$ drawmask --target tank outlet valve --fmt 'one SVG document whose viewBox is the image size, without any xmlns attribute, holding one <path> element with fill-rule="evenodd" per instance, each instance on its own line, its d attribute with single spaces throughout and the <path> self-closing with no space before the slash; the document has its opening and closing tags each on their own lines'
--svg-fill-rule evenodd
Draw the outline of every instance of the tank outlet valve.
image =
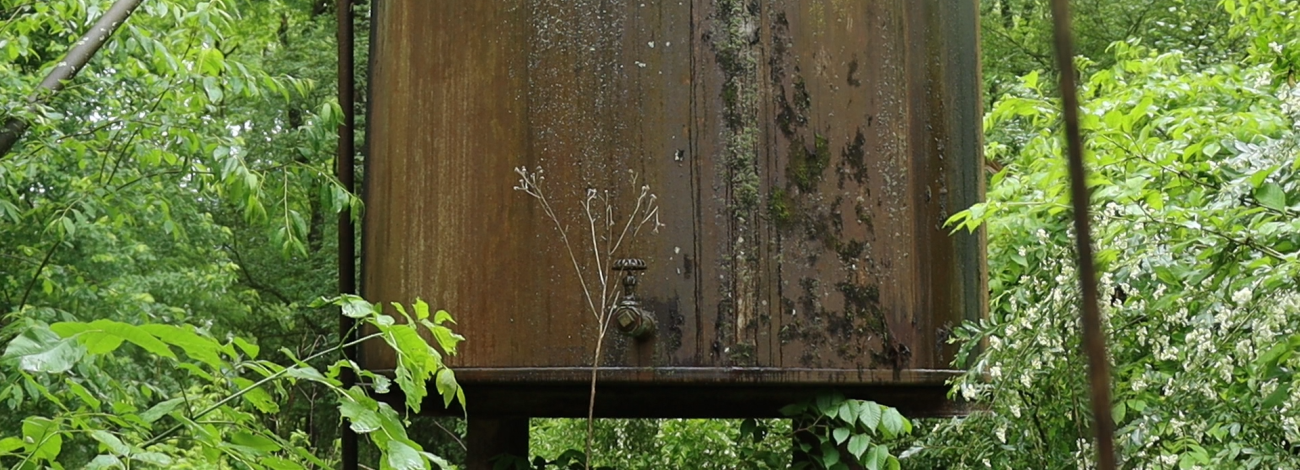
<svg viewBox="0 0 1300 470">
<path fill-rule="evenodd" d="M 653 315 L 641 307 L 641 302 L 634 293 L 639 279 L 635 273 L 646 270 L 646 263 L 640 259 L 619 259 L 614 264 L 613 269 L 625 273 L 623 280 L 623 297 L 619 299 L 612 312 L 612 317 L 619 331 L 627 336 L 637 339 L 642 339 L 652 336 L 656 328 L 656 323 Z"/>
</svg>

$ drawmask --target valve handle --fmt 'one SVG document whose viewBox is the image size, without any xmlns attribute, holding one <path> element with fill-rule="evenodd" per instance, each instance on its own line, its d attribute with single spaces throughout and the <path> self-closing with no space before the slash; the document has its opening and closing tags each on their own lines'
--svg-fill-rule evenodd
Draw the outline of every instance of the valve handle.
<svg viewBox="0 0 1300 470">
<path fill-rule="evenodd" d="M 617 271 L 642 271 L 647 269 L 647 265 L 644 260 L 636 258 L 623 258 L 615 261 L 612 268 Z"/>
<path fill-rule="evenodd" d="M 645 260 L 634 258 L 623 258 L 615 261 L 612 266 L 613 270 L 626 273 L 622 281 L 624 290 L 622 299 L 618 301 L 614 311 L 614 318 L 619 330 L 627 336 L 637 339 L 643 339 L 651 336 L 656 328 L 656 324 L 653 314 L 640 307 L 641 303 L 636 296 L 635 291 L 638 281 L 638 276 L 634 273 L 648 269 Z"/>
<path fill-rule="evenodd" d="M 626 273 L 622 281 L 624 291 L 623 296 L 625 301 L 635 302 L 635 289 L 637 285 L 637 278 L 634 273 L 646 270 L 648 266 L 644 260 L 635 258 L 623 258 L 615 261 L 613 265 L 614 270 Z"/>
</svg>

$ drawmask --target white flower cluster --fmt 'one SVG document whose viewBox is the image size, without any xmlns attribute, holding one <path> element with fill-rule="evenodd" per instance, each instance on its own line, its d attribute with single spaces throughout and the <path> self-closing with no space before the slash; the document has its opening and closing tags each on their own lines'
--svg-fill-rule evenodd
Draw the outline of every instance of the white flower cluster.
<svg viewBox="0 0 1300 470">
<path fill-rule="evenodd" d="M 1270 447 L 1276 460 L 1253 464 L 1258 468 L 1300 468 L 1284 442 L 1300 442 L 1300 384 L 1292 371 L 1300 370 L 1300 354 L 1277 355 L 1300 330 L 1300 262 L 1287 245 L 1300 240 L 1300 222 L 1294 218 L 1297 188 L 1295 168 L 1300 139 L 1286 133 L 1300 120 L 1300 89 L 1285 86 L 1275 101 L 1267 69 L 1239 73 L 1229 84 L 1172 70 L 1159 90 L 1135 87 L 1131 98 L 1089 103 L 1089 110 L 1103 121 L 1090 144 L 1098 161 L 1119 161 L 1101 170 L 1093 197 L 1100 202 L 1093 224 L 1100 270 L 1099 287 L 1115 384 L 1112 398 L 1118 420 L 1117 440 L 1131 468 L 1243 468 L 1241 453 L 1233 457 L 1224 451 L 1224 442 L 1241 443 L 1255 457 Z M 984 402 L 989 410 L 976 423 L 990 451 L 972 458 L 971 464 L 1016 460 L 998 452 L 1048 453 L 1058 459 L 1068 447 L 1082 469 L 1092 466 L 1086 372 L 1080 345 L 1078 278 L 1067 215 L 1061 215 L 1058 160 L 1041 158 L 1006 173 L 998 184 L 990 187 L 988 207 L 998 211 L 988 219 L 990 276 L 994 294 L 988 320 L 970 328 L 980 350 L 970 373 L 957 380 L 957 390 L 964 399 Z M 1160 136 L 1142 140 L 1127 129 L 1107 135 L 1105 120 L 1152 96 L 1187 108 L 1147 112 Z M 1233 113 L 1204 113 L 1215 95 L 1256 96 L 1259 108 Z M 1048 155 L 1059 151 L 1060 141 L 1048 132 L 1014 144 L 1025 155 Z"/>
</svg>

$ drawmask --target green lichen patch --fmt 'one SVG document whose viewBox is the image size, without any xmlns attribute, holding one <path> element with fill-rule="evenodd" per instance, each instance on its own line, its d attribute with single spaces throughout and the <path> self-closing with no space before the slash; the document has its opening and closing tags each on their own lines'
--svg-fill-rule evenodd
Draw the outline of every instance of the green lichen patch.
<svg viewBox="0 0 1300 470">
<path fill-rule="evenodd" d="M 715 0 L 712 42 L 716 61 L 724 77 L 721 93 L 723 119 L 729 133 L 725 136 L 726 160 L 732 192 L 732 210 L 738 216 L 749 220 L 761 201 L 757 163 L 759 129 L 757 121 L 758 79 L 757 75 L 758 51 L 756 47 L 759 31 L 758 3 L 752 0 Z"/>
<path fill-rule="evenodd" d="M 728 168 L 731 175 L 730 179 L 733 195 L 733 210 L 738 216 L 745 217 L 759 207 L 761 199 L 760 182 L 755 156 L 757 143 L 757 128 L 749 127 L 740 130 L 732 134 L 728 145 L 729 149 Z"/>
<path fill-rule="evenodd" d="M 878 286 L 874 285 L 859 285 L 845 281 L 837 284 L 837 289 L 844 295 L 846 303 L 851 309 L 859 313 L 871 311 L 879 311 L 880 292 Z"/>
<path fill-rule="evenodd" d="M 794 225 L 795 219 L 794 209 L 795 203 L 784 189 L 780 188 L 774 188 L 769 196 L 768 203 L 768 211 L 769 219 L 780 229 L 788 228 Z"/>
<path fill-rule="evenodd" d="M 756 364 L 755 351 L 755 345 L 749 341 L 744 341 L 731 346 L 727 354 L 732 366 L 751 366 Z"/>
<path fill-rule="evenodd" d="M 802 114 L 806 114 L 811 108 L 811 97 L 808 91 L 805 80 L 799 73 L 797 65 L 795 69 L 796 74 L 793 81 L 794 91 L 794 104 Z"/>
<path fill-rule="evenodd" d="M 842 161 L 848 170 L 848 175 L 852 177 L 854 181 L 860 185 L 866 185 L 868 181 L 868 173 L 865 148 L 866 139 L 861 128 L 858 128 L 854 139 L 845 146 L 841 152 Z M 843 187 L 844 179 L 844 173 L 841 173 L 840 186 Z"/>
<path fill-rule="evenodd" d="M 856 220 L 867 228 L 868 232 L 874 234 L 874 225 L 872 216 L 868 207 L 861 203 L 855 204 L 855 212 Z M 869 197 L 869 190 L 868 195 Z"/>
<path fill-rule="evenodd" d="M 865 285 L 847 281 L 843 281 L 836 284 L 836 288 L 844 297 L 846 311 L 845 314 L 862 322 L 862 326 L 868 331 L 883 335 L 888 335 L 887 323 L 880 305 L 880 293 L 878 285 Z"/>
<path fill-rule="evenodd" d="M 814 148 L 809 151 L 802 136 L 798 136 L 792 139 L 788 151 L 787 177 L 802 193 L 811 193 L 815 191 L 818 184 L 823 178 L 824 173 L 830 162 L 829 140 L 820 134 L 814 134 Z"/>
<path fill-rule="evenodd" d="M 776 96 L 778 112 L 776 119 L 778 128 L 786 138 L 793 138 L 798 129 L 807 125 L 807 116 L 796 112 L 796 111 L 784 95 L 784 93 L 780 93 Z"/>
<path fill-rule="evenodd" d="M 858 240 L 851 240 L 839 244 L 836 251 L 840 258 L 841 262 L 848 264 L 853 263 L 860 259 L 865 252 L 867 245 L 863 242 Z"/>
</svg>

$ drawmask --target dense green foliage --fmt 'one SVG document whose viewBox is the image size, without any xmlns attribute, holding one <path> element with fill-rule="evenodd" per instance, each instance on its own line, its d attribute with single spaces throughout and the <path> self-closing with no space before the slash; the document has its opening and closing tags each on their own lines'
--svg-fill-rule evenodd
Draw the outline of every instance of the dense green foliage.
<svg viewBox="0 0 1300 470">
<path fill-rule="evenodd" d="M 1098 209 L 1093 219 L 1114 379 L 1112 416 L 1118 425 L 1116 441 L 1126 468 L 1296 468 L 1299 464 L 1294 368 L 1300 340 L 1300 273 L 1299 172 L 1300 93 L 1286 80 L 1293 74 L 1295 7 L 1288 2 L 1223 2 L 1236 20 L 1224 41 L 1255 45 L 1243 51 L 1203 50 L 1188 44 L 1132 40 L 1111 45 L 1099 61 L 1080 60 L 1087 77 L 1080 90 L 1093 206 Z M 987 408 L 966 419 L 938 424 L 909 458 L 917 468 L 1075 468 L 1093 459 L 1084 357 L 1080 353 L 1077 286 L 1058 102 L 1049 80 L 1030 72 L 998 99 L 986 116 L 987 157 L 1006 165 L 990 181 L 987 202 L 953 219 L 962 230 L 982 226 L 988 230 L 992 302 L 989 319 L 967 326 L 960 336 L 972 370 L 958 382 L 956 393 Z"/>
<path fill-rule="evenodd" d="M 763 436 L 749 435 L 747 440 L 738 434 L 741 424 L 740 420 L 630 420 L 602 419 L 596 421 L 592 466 L 622 469 L 698 468 L 705 469 L 753 468 L 761 469 L 784 468 L 789 459 L 789 423 L 784 421 L 784 429 L 776 429 Z M 531 449 L 534 454 L 549 461 L 561 460 L 567 453 L 579 458 L 585 445 L 586 421 L 577 419 L 538 419 L 533 421 Z M 770 464 L 768 458 L 782 462 Z M 570 468 L 561 464 L 551 468 Z"/>
<path fill-rule="evenodd" d="M 22 118 L 33 124 L 13 151 L 0 157 L 0 309 L 3 343 L 30 328 L 49 323 L 111 321 L 132 325 L 172 325 L 224 344 L 233 336 L 261 345 L 261 360 L 287 365 L 338 346 L 336 316 L 305 304 L 335 290 L 334 216 L 345 204 L 359 209 L 359 201 L 338 186 L 331 176 L 338 105 L 332 100 L 335 71 L 334 48 L 334 20 L 327 2 L 303 0 L 146 0 L 68 87 L 57 95 L 36 94 L 35 107 L 28 100 L 45 74 L 113 2 L 105 0 L 0 0 L 0 116 Z M 216 396 L 219 384 L 172 372 L 167 360 L 130 348 L 96 358 L 93 365 L 107 378 L 85 385 L 107 404 L 112 396 L 139 407 L 182 390 Z M 337 399 L 322 382 L 300 382 L 286 389 L 276 408 L 252 414 L 266 431 L 304 446 L 326 459 L 335 458 Z M 24 419 L 65 411 L 42 395 L 36 385 L 65 382 L 27 382 L 14 362 L 0 366 L 0 429 L 7 435 L 22 428 Z M 64 462 L 86 462 L 95 449 L 76 446 L 59 454 Z M 309 365 L 324 371 L 335 357 L 321 356 Z M 242 359 L 223 357 L 237 366 Z"/>
<path fill-rule="evenodd" d="M 696 468 L 701 469 L 849 469 L 851 463 L 873 470 L 899 469 L 900 462 L 889 450 L 901 437 L 912 433 L 912 424 L 895 409 L 867 401 L 847 399 L 836 393 L 822 393 L 807 401 L 786 406 L 781 412 L 792 419 L 780 420 L 612 420 L 598 420 L 595 429 L 597 447 L 593 448 L 593 467 L 624 469 Z M 583 442 L 586 436 L 586 424 L 582 419 L 533 420 L 531 448 L 538 468 L 581 468 Z"/>
<path fill-rule="evenodd" d="M 1219 6 L 1219 0 L 1151 0 L 1131 2 L 1100 0 L 1077 0 L 1070 2 L 1073 10 L 1077 55 L 1095 60 L 1101 68 L 1111 66 L 1115 57 L 1107 52 L 1111 44 L 1133 38 L 1140 38 L 1147 44 L 1161 50 L 1179 50 L 1187 52 L 1195 60 L 1205 63 L 1234 60 L 1242 56 L 1243 37 L 1226 34 L 1231 26 L 1230 15 Z M 1018 78 L 1036 70 L 1050 70 L 1055 68 L 1052 38 L 1052 20 L 1048 3 L 1041 0 L 985 0 L 980 2 L 982 54 L 985 60 L 984 74 L 986 103 L 990 103 L 1018 83 Z"/>
<path fill-rule="evenodd" d="M 399 304 L 393 305 L 403 322 L 358 298 L 346 297 L 335 300 L 343 314 L 363 322 L 375 331 L 352 342 L 331 347 L 287 365 L 259 359 L 260 347 L 236 336 L 224 342 L 193 326 L 147 323 L 140 326 L 108 320 L 46 324 L 32 321 L 7 345 L 2 360 L 14 366 L 20 381 L 9 386 L 19 398 L 25 389 L 29 400 L 54 407 L 54 411 L 25 417 L 16 436 L 0 431 L 0 461 L 15 460 L 14 469 L 74 467 L 113 469 L 144 465 L 186 468 L 239 468 L 287 470 L 329 466 L 301 429 L 278 430 L 263 419 L 276 413 L 299 383 L 315 383 L 336 399 L 338 410 L 354 431 L 370 438 L 380 453 L 380 469 L 413 469 L 448 466 L 448 462 L 428 452 L 408 437 L 404 420 L 389 404 L 377 401 L 361 386 L 346 387 L 338 378 L 344 369 L 350 369 L 383 394 L 395 382 L 406 397 L 404 409 L 418 414 L 429 381 L 435 382 L 445 404 L 466 402 L 451 370 L 443 366 L 442 354 L 454 354 L 461 339 L 446 326 L 452 319 L 446 311 L 431 312 L 427 303 L 416 300 L 412 316 Z M 309 363 L 366 340 L 382 340 L 400 356 L 393 379 L 361 369 L 351 361 L 339 359 L 323 372 Z M 109 372 L 126 362 L 151 364 L 156 370 L 178 370 L 176 385 L 116 379 Z M 127 362 L 113 355 L 126 343 L 138 348 Z M 442 352 L 424 341 L 419 330 L 429 330 Z"/>
</svg>

